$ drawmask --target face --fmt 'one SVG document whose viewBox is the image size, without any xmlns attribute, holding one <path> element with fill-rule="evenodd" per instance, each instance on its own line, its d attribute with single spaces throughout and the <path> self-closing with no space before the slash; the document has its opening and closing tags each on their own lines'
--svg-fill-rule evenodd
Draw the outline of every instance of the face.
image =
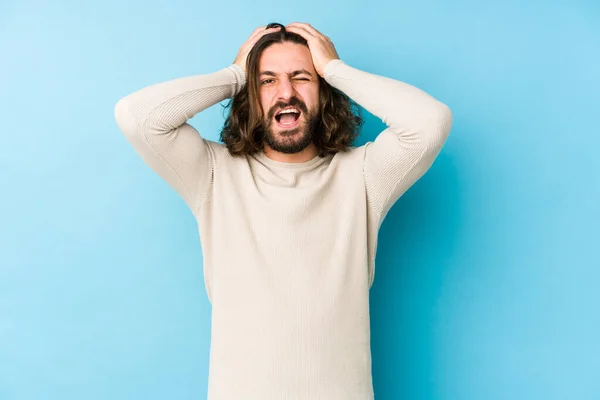
<svg viewBox="0 0 600 400">
<path fill-rule="evenodd" d="M 319 83 L 318 76 L 314 68 L 310 51 L 306 46 L 290 42 L 274 44 L 265 49 L 261 55 L 259 62 L 259 89 L 261 105 L 264 113 L 263 126 L 265 134 L 264 142 L 272 149 L 279 152 L 289 154 L 300 152 L 312 143 L 315 128 L 319 121 Z M 284 109 L 293 111 L 281 113 Z"/>
</svg>

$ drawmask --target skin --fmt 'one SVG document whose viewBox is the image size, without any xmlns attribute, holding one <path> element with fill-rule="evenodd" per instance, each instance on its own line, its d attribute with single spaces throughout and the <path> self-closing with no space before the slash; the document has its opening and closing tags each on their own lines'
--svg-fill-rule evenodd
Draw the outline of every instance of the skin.
<svg viewBox="0 0 600 400">
<path fill-rule="evenodd" d="M 313 127 L 318 119 L 319 93 L 319 81 L 313 65 L 309 49 L 305 46 L 289 42 L 274 44 L 264 50 L 259 61 L 259 90 L 261 103 L 265 117 L 263 124 L 265 132 L 265 142 L 264 151 L 267 156 L 275 160 L 285 162 L 302 162 L 314 158 L 317 154 L 316 146 L 312 142 L 312 137 L 315 133 Z M 275 120 L 275 115 L 279 110 L 293 105 L 302 111 L 297 126 L 293 128 L 280 127 Z M 303 71 L 296 74 L 292 71 Z M 274 74 L 268 74 L 264 72 L 269 71 Z"/>
<path fill-rule="evenodd" d="M 302 23 L 292 23 L 286 26 L 286 30 L 299 34 L 307 40 L 308 47 L 289 42 L 274 44 L 264 50 L 259 61 L 260 81 L 260 99 L 265 117 L 263 124 L 266 133 L 264 151 L 266 156 L 276 161 L 297 163 L 308 161 L 317 156 L 317 149 L 312 143 L 313 127 L 317 119 L 317 112 L 319 105 L 319 83 L 317 75 L 324 76 L 324 67 L 329 61 L 339 58 L 332 41 L 308 24 Z M 287 105 L 293 105 L 302 110 L 299 125 L 291 130 L 277 126 L 274 117 L 276 112 Z M 256 29 L 250 37 L 241 47 L 234 62 L 245 70 L 244 62 L 248 53 L 262 35 L 279 30 L 279 28 L 267 29 L 263 26 Z M 291 73 L 300 70 L 306 71 L 299 74 Z M 264 71 L 270 71 L 274 74 L 264 75 Z"/>
</svg>

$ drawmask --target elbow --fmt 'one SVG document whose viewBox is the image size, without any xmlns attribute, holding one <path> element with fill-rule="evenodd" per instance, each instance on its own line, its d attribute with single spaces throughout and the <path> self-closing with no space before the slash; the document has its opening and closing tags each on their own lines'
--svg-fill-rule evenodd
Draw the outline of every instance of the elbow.
<svg viewBox="0 0 600 400">
<path fill-rule="evenodd" d="M 437 102 L 439 103 L 434 117 L 430 121 L 431 123 L 428 129 L 430 133 L 425 137 L 429 138 L 427 145 L 427 148 L 432 152 L 437 154 L 441 149 L 445 143 L 449 135 L 453 121 L 453 115 L 451 110 L 445 103 Z"/>
<path fill-rule="evenodd" d="M 116 104 L 114 108 L 114 115 L 115 121 L 117 125 L 123 134 L 127 136 L 132 135 L 135 131 L 135 120 L 128 97 L 124 97 L 119 100 Z"/>
<path fill-rule="evenodd" d="M 440 109 L 438 115 L 437 121 L 437 125 L 438 129 L 442 135 L 446 138 L 449 134 L 452 125 L 453 119 L 453 115 L 451 109 L 445 104 L 440 102 Z"/>
<path fill-rule="evenodd" d="M 439 102 L 439 108 L 436 119 L 436 124 L 435 124 L 438 135 L 442 136 L 444 141 L 448 136 L 450 132 L 453 121 L 453 115 L 451 110 L 446 104 Z"/>
</svg>

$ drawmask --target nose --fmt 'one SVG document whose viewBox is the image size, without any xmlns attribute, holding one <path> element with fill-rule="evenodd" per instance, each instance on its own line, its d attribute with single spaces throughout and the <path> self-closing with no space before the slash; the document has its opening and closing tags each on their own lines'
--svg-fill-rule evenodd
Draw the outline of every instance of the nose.
<svg viewBox="0 0 600 400">
<path fill-rule="evenodd" d="M 294 92 L 294 88 L 290 80 L 288 79 L 280 79 L 279 82 L 277 93 L 278 100 L 284 101 L 288 101 L 291 97 L 293 97 Z"/>
</svg>

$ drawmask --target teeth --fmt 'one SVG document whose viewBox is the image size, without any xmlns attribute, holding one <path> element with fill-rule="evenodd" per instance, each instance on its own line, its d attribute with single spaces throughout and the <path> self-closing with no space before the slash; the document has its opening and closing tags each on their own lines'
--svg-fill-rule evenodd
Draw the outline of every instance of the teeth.
<svg viewBox="0 0 600 400">
<path fill-rule="evenodd" d="M 287 109 L 280 111 L 277 115 L 283 114 L 286 113 L 300 113 L 299 110 L 298 110 L 294 108 L 295 109 Z"/>
</svg>

